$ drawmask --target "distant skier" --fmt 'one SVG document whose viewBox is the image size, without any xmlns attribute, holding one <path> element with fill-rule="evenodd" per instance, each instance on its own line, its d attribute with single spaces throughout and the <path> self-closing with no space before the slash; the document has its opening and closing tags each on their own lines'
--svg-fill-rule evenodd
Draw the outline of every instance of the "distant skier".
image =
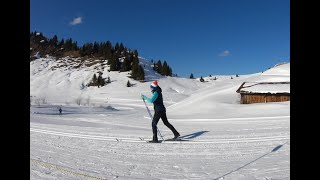
<svg viewBox="0 0 320 180">
<path fill-rule="evenodd" d="M 147 97 L 143 95 L 141 95 L 143 99 L 150 103 L 153 103 L 154 105 L 155 114 L 154 114 L 152 122 L 153 139 L 149 142 L 153 142 L 156 143 L 160 141 L 158 141 L 157 132 L 157 125 L 160 118 L 161 118 L 164 124 L 173 132 L 174 136 L 173 140 L 174 139 L 177 139 L 180 135 L 177 131 L 168 121 L 166 114 L 166 109 L 163 103 L 162 92 L 162 90 L 158 85 L 157 81 L 153 81 L 150 87 L 153 94 L 154 95 L 150 98 Z"/>
<path fill-rule="evenodd" d="M 62 110 L 60 106 L 59 109 L 59 115 L 62 115 Z"/>
</svg>

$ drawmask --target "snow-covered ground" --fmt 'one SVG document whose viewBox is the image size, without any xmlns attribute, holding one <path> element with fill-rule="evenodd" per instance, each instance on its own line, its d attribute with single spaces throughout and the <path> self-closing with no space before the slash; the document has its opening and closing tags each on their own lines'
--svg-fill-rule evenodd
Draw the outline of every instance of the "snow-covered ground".
<svg viewBox="0 0 320 180">
<path fill-rule="evenodd" d="M 163 77 L 153 72 L 150 61 L 141 58 L 140 62 L 145 68 L 147 82 L 141 83 L 128 78 L 128 72 L 108 72 L 106 66 L 102 64 L 75 69 L 68 67 L 51 70 L 52 67 L 63 64 L 70 65 L 67 58 L 58 61 L 49 57 L 36 60 L 30 63 L 30 88 L 32 99 L 32 105 L 30 109 L 30 179 L 227 179 L 290 179 L 290 102 L 286 102 L 250 104 L 239 104 L 240 98 L 236 91 L 243 82 L 255 82 L 290 81 L 290 64 L 282 64 L 261 73 L 236 76 L 220 76 L 205 77 L 208 82 L 203 83 L 196 79 L 191 79 L 172 77 Z M 161 144 L 145 143 L 152 138 L 151 120 L 143 102 L 140 98 L 141 93 L 147 96 L 152 96 L 149 87 L 153 79 L 157 79 L 162 91 L 169 121 L 179 132 L 186 141 L 159 143 Z M 89 82 L 96 71 L 104 66 L 103 77 L 110 77 L 112 83 L 100 88 L 80 86 Z M 173 137 L 172 133 L 160 120 L 158 126 L 165 139 Z M 128 80 L 134 85 L 130 87 L 125 87 Z M 62 116 L 57 110 L 62 106 Z M 148 104 L 149 109 L 153 110 L 152 104 Z"/>
</svg>

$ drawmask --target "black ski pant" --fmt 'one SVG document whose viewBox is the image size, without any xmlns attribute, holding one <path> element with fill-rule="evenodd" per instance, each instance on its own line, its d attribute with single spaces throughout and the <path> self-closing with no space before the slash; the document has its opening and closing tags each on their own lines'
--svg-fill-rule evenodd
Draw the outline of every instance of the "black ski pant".
<svg viewBox="0 0 320 180">
<path fill-rule="evenodd" d="M 153 117 L 152 124 L 153 136 L 153 140 L 158 140 L 157 135 L 157 125 L 159 121 L 160 117 L 161 118 L 164 124 L 165 125 L 173 132 L 174 136 L 179 135 L 179 134 L 175 128 L 169 123 L 167 118 L 166 113 L 165 111 L 161 111 L 159 112 L 155 112 L 154 116 Z"/>
</svg>

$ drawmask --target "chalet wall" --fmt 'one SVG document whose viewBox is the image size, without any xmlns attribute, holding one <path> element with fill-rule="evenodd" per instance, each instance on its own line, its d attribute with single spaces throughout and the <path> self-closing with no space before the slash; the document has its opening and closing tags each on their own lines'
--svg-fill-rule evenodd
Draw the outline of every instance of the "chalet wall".
<svg viewBox="0 0 320 180">
<path fill-rule="evenodd" d="M 242 94 L 241 92 L 241 98 L 240 103 L 243 104 L 259 103 L 276 102 L 290 101 L 290 94 Z"/>
</svg>

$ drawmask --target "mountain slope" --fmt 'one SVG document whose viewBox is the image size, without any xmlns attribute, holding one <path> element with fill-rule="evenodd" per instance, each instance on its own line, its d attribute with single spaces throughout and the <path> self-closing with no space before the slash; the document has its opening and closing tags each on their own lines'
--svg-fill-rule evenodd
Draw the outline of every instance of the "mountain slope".
<svg viewBox="0 0 320 180">
<path fill-rule="evenodd" d="M 238 117 L 241 113 L 241 115 L 246 114 L 253 117 L 259 114 L 258 111 L 250 111 L 250 108 L 254 107 L 260 109 L 262 112 L 265 107 L 270 106 L 272 109 L 271 114 L 279 114 L 279 112 L 287 112 L 283 110 L 289 107 L 289 102 L 279 103 L 265 104 L 261 104 L 247 105 L 239 104 L 240 96 L 236 91 L 240 86 L 244 82 L 268 82 L 285 81 L 290 82 L 290 64 L 284 64 L 275 67 L 268 70 L 263 73 L 259 73 L 250 75 L 241 76 L 237 78 L 231 79 L 226 79 L 222 81 L 217 81 L 210 86 L 203 89 L 199 92 L 194 92 L 191 96 L 176 104 L 169 107 L 168 112 L 174 117 L 178 117 L 187 115 L 193 118 L 202 117 L 208 118 L 212 117 L 212 112 L 215 112 L 215 117 L 224 117 L 227 111 L 228 117 Z M 289 115 L 288 112 L 282 115 Z"/>
</svg>

